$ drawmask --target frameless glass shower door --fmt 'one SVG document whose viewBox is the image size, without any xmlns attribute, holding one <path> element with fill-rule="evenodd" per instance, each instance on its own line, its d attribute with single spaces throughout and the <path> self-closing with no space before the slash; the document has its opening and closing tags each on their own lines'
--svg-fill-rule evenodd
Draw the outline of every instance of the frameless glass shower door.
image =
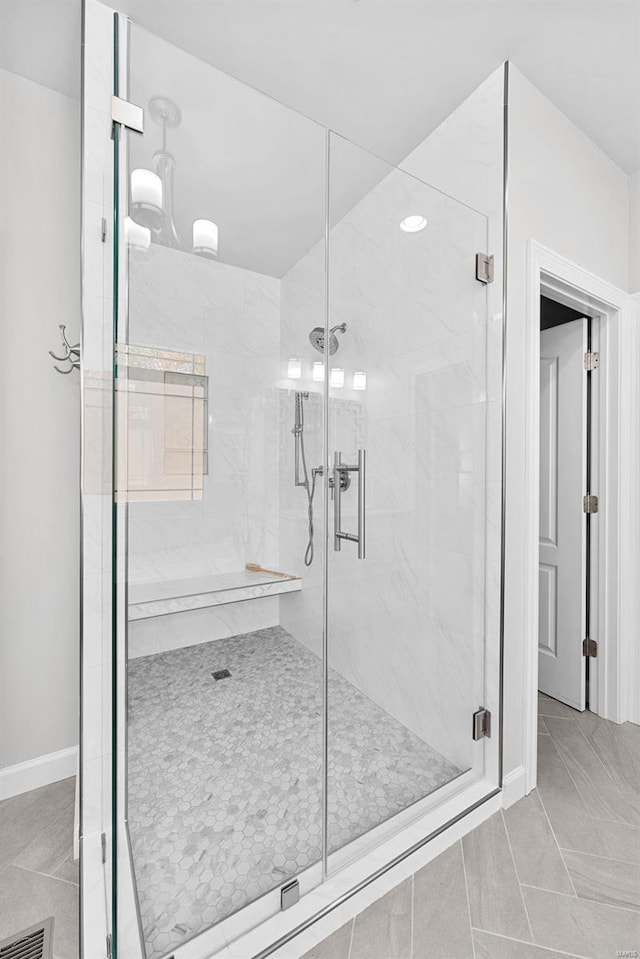
<svg viewBox="0 0 640 959">
<path fill-rule="evenodd" d="M 145 133 L 127 132 L 127 156 L 121 172 L 121 291 L 117 346 L 119 411 L 117 504 L 120 511 L 127 595 L 125 656 L 127 711 L 126 814 L 140 927 L 147 959 L 157 959 L 244 909 L 244 928 L 281 909 L 281 887 L 295 879 L 292 896 L 308 892 L 322 877 L 323 668 L 313 642 L 322 634 L 323 479 L 315 470 L 322 462 L 322 397 L 302 399 L 281 341 L 289 341 L 306 368 L 309 327 L 324 290 L 324 257 L 311 270 L 312 291 L 301 301 L 286 300 L 283 278 L 298 259 L 325 236 L 325 130 L 132 23 L 128 30 L 129 100 L 144 108 Z M 304 619 L 296 619 L 297 597 L 305 590 Z"/>
<path fill-rule="evenodd" d="M 419 820 L 423 842 L 433 828 L 430 813 L 476 784 L 487 775 L 486 739 L 474 738 L 472 718 L 486 703 L 487 412 L 490 395 L 487 286 L 476 278 L 476 254 L 487 250 L 486 217 L 116 14 L 116 95 L 142 108 L 144 133 L 115 124 L 115 460 L 117 789 L 116 820 L 120 954 L 128 959 L 176 957 L 189 940 L 206 933 L 202 954 L 214 955 L 229 942 L 341 875 L 341 868 Z"/>
<path fill-rule="evenodd" d="M 328 318 L 335 350 L 328 359 L 328 443 L 331 475 L 328 565 L 328 853 L 334 852 L 461 777 L 464 783 L 484 773 L 483 745 L 472 738 L 472 713 L 482 705 L 484 680 L 485 458 L 487 386 L 487 287 L 476 279 L 476 253 L 487 248 L 487 218 L 338 136 L 331 133 L 329 175 Z"/>
</svg>

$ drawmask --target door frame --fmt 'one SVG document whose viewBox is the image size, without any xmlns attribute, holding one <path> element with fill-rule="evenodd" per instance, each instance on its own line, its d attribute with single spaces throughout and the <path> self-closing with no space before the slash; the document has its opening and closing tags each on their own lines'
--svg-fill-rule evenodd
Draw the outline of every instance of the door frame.
<svg viewBox="0 0 640 959">
<path fill-rule="evenodd" d="M 640 473 L 640 298 L 631 296 L 533 239 L 528 241 L 527 306 L 525 341 L 525 460 L 524 569 L 524 675 L 525 793 L 536 786 L 537 754 L 538 627 L 539 592 L 538 574 L 540 437 L 539 418 L 540 295 L 545 295 L 599 321 L 598 328 L 601 362 L 594 384 L 593 454 L 594 458 L 593 491 L 600 496 L 601 507 L 592 535 L 592 594 L 596 592 L 592 621 L 592 637 L 598 641 L 598 656 L 590 661 L 590 711 L 618 723 L 628 720 L 640 722 L 640 695 L 631 682 L 640 665 L 637 623 L 640 607 L 636 593 L 640 570 L 639 540 L 640 507 L 636 490 Z"/>
</svg>

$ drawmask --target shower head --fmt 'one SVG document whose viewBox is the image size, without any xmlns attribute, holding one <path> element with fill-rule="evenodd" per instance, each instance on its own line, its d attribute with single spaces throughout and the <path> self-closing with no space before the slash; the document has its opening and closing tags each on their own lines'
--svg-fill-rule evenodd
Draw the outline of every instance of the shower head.
<svg viewBox="0 0 640 959">
<path fill-rule="evenodd" d="M 309 333 L 309 339 L 312 345 L 318 352 L 325 353 L 325 336 L 323 327 L 316 327 Z M 329 333 L 329 355 L 335 354 L 339 347 L 339 342 L 335 334 L 336 330 L 342 333 L 346 332 L 347 326 L 345 322 L 332 327 Z"/>
</svg>

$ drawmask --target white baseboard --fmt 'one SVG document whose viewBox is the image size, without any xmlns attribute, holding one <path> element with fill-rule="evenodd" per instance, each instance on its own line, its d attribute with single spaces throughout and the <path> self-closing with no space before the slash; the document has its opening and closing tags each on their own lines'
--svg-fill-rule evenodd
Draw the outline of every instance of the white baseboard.
<svg viewBox="0 0 640 959">
<path fill-rule="evenodd" d="M 523 798 L 526 792 L 526 781 L 525 768 L 521 765 L 508 773 L 503 777 L 502 792 L 502 807 L 507 808 L 522 798 Z"/>
<path fill-rule="evenodd" d="M 34 758 L 23 763 L 17 764 L 0 769 L 0 801 L 26 792 L 76 775 L 77 767 L 78 746 L 69 748 Z"/>
</svg>

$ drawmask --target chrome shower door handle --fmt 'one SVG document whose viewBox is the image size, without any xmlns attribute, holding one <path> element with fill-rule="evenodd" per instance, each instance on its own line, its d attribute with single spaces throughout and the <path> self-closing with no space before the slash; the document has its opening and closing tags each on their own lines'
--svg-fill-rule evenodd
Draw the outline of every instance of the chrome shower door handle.
<svg viewBox="0 0 640 959">
<path fill-rule="evenodd" d="M 366 481 L 366 450 L 360 449 L 358 453 L 358 464 L 346 464 L 341 462 L 341 451 L 334 451 L 334 465 L 333 469 L 334 477 L 333 487 L 334 495 L 334 551 L 340 551 L 342 539 L 358 544 L 358 559 L 365 559 L 366 507 L 365 495 Z M 342 492 L 348 487 L 344 477 L 353 471 L 358 473 L 358 493 L 357 534 L 348 533 L 342 530 L 341 503 Z"/>
<path fill-rule="evenodd" d="M 358 449 L 358 521 L 357 526 L 358 534 L 358 559 L 365 559 L 366 520 L 366 501 L 365 497 L 366 491 L 366 449 Z"/>
</svg>

